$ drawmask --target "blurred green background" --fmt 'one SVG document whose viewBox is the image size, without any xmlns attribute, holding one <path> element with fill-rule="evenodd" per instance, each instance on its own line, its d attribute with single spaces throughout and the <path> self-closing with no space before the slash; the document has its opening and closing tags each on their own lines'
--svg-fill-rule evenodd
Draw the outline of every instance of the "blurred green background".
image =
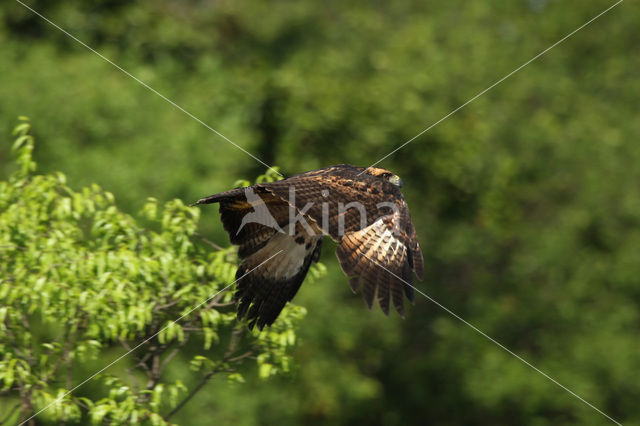
<svg viewBox="0 0 640 426">
<path fill-rule="evenodd" d="M 628 0 L 380 164 L 404 178 L 404 190 L 425 254 L 426 278 L 419 288 L 623 424 L 640 424 L 640 146 L 640 6 Z M 613 1 L 562 2 L 549 0 L 420 2 L 163 0 L 155 2 L 32 0 L 28 4 L 258 157 L 288 175 L 337 163 L 371 164 L 609 6 Z M 174 420 L 184 425 L 407 424 L 608 424 L 608 420 L 420 295 L 404 321 L 394 314 L 387 318 L 377 308 L 369 313 L 360 297 L 352 294 L 333 254 L 334 244 L 327 244 L 323 258 L 330 274 L 302 288 L 295 301 L 309 310 L 300 328 L 293 373 L 265 381 L 251 375 L 244 384 L 215 379 Z M 11 130 L 20 114 L 31 117 L 37 142 L 36 155 L 41 171 L 63 170 L 74 188 L 95 182 L 115 194 L 119 207 L 135 214 L 149 195 L 163 201 L 178 197 L 186 202 L 230 188 L 238 178 L 252 178 L 266 168 L 13 1 L 4 1 L 0 13 L 0 174 L 9 175 Z M 229 244 L 214 207 L 204 210 L 201 231 L 222 246 Z"/>
</svg>

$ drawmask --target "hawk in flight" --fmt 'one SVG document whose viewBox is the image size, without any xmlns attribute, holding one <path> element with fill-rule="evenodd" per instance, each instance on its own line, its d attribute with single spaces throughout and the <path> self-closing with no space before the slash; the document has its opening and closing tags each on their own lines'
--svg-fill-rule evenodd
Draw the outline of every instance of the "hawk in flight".
<svg viewBox="0 0 640 426">
<path fill-rule="evenodd" d="M 313 262 L 317 262 L 320 256 L 323 236 L 328 234 L 338 245 L 336 254 L 354 292 L 361 290 L 367 305 L 371 308 L 376 297 L 382 310 L 388 315 L 391 300 L 399 314 L 404 316 L 403 294 L 413 303 L 412 279 L 414 271 L 420 280 L 423 276 L 423 257 L 407 205 L 400 190 L 402 183 L 399 177 L 387 170 L 373 167 L 365 168 L 348 165 L 337 165 L 296 175 L 284 180 L 235 189 L 200 199 L 196 204 L 219 203 L 222 223 L 232 243 L 239 246 L 238 254 L 242 261 L 236 274 L 237 284 L 235 298 L 238 303 L 238 318 L 248 317 L 250 329 L 255 325 L 261 329 L 272 324 L 285 306 L 296 294 Z"/>
</svg>

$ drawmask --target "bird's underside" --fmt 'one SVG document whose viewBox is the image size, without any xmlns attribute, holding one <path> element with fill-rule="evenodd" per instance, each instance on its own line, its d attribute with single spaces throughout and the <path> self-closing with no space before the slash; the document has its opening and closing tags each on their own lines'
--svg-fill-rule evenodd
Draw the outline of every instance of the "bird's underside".
<svg viewBox="0 0 640 426">
<path fill-rule="evenodd" d="M 412 277 L 414 272 L 421 280 L 423 275 L 423 259 L 408 209 L 398 186 L 399 179 L 385 169 L 363 168 L 347 165 L 339 165 L 304 173 L 281 181 L 257 184 L 246 188 L 239 188 L 201 199 L 196 204 L 220 203 L 221 219 L 232 243 L 239 246 L 238 253 L 242 261 L 237 271 L 235 300 L 239 303 L 238 318 L 248 318 L 250 329 L 256 324 L 260 329 L 274 322 L 286 304 L 295 296 L 312 263 L 317 262 L 320 256 L 323 236 L 328 235 L 338 243 L 336 254 L 354 292 L 360 289 L 370 309 L 376 297 L 384 313 L 388 314 L 391 301 L 402 317 L 404 313 L 403 299 L 405 295 L 413 303 Z"/>
</svg>

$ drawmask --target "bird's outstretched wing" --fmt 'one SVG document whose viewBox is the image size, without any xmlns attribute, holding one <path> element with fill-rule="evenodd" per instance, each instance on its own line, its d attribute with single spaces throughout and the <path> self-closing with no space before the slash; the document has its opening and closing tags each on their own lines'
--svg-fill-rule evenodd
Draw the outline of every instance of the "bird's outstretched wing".
<svg viewBox="0 0 640 426">
<path fill-rule="evenodd" d="M 296 175 L 284 180 L 256 185 L 290 204 L 302 215 L 319 226 L 324 225 L 323 232 L 331 237 L 334 241 L 339 242 L 344 234 L 362 229 L 372 224 L 382 215 L 392 213 L 388 207 L 380 207 L 381 203 L 400 200 L 402 196 L 399 188 L 387 182 L 363 173 L 364 168 L 347 165 L 337 165 Z"/>
<path fill-rule="evenodd" d="M 235 298 L 238 303 L 238 319 L 246 317 L 249 322 L 249 329 L 256 325 L 261 330 L 265 325 L 270 326 L 276 319 L 288 301 L 292 300 L 306 276 L 311 264 L 319 260 L 321 249 L 321 238 L 317 236 L 301 236 L 293 237 L 285 233 L 278 233 L 274 235 L 264 247 L 245 259 L 241 264 L 236 274 L 237 286 Z M 251 273 L 246 273 L 255 268 Z"/>
<path fill-rule="evenodd" d="M 413 303 L 413 271 L 421 281 L 423 277 L 423 257 L 407 205 L 398 187 L 388 182 L 363 173 L 364 169 L 347 165 L 339 165 L 300 174 L 285 180 L 262 185 L 263 189 L 287 202 L 319 226 L 339 244 L 336 254 L 346 275 L 351 277 L 350 284 L 354 292 L 361 288 L 367 305 L 371 307 L 376 296 L 383 311 L 388 315 L 390 299 L 399 313 L 404 316 L 403 293 Z"/>
<path fill-rule="evenodd" d="M 394 215 L 381 218 L 366 228 L 344 235 L 337 249 L 336 253 L 345 274 L 350 277 L 350 286 L 355 293 L 360 287 L 367 306 L 371 308 L 376 297 L 384 313 L 388 315 L 389 311 L 390 299 L 400 315 L 404 317 L 403 293 L 413 304 L 414 292 L 412 287 L 414 271 L 421 280 L 423 275 L 423 259 L 421 250 L 414 233 L 408 233 L 401 228 L 402 212 Z"/>
<path fill-rule="evenodd" d="M 240 319 L 247 317 L 249 328 L 256 326 L 260 329 L 273 323 L 287 303 L 295 296 L 307 273 L 311 264 L 318 261 L 321 251 L 321 235 L 306 232 L 303 226 L 289 225 L 290 205 L 284 200 L 258 186 L 236 189 L 201 199 L 196 204 L 220 203 L 221 219 L 232 243 L 239 245 L 238 255 L 242 260 L 236 274 L 236 288 L 235 299 L 238 303 L 238 315 Z"/>
</svg>

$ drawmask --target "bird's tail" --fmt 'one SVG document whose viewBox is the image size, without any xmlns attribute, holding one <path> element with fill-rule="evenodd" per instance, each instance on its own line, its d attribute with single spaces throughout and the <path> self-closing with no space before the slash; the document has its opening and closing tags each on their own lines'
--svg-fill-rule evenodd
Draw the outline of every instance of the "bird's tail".
<svg viewBox="0 0 640 426">
<path fill-rule="evenodd" d="M 216 194 L 205 197 L 190 205 L 193 206 L 197 205 L 206 204 L 217 203 L 225 200 L 234 198 L 244 194 L 245 188 L 237 188 L 235 189 Z"/>
</svg>

